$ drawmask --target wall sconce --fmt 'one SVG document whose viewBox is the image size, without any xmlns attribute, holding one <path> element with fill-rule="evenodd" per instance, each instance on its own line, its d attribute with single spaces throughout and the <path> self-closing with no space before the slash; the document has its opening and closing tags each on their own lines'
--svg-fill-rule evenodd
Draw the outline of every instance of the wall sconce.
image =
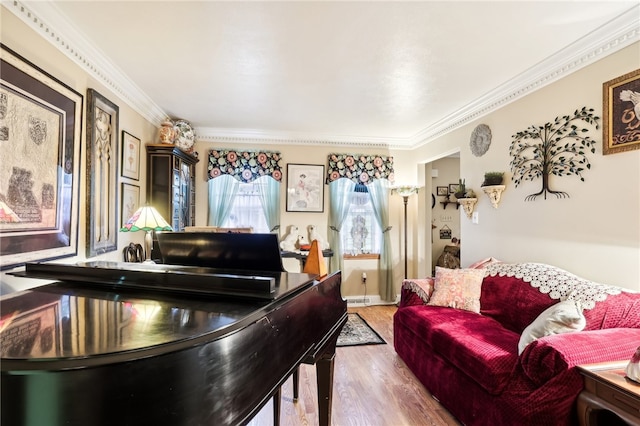
<svg viewBox="0 0 640 426">
<path fill-rule="evenodd" d="M 461 198 L 457 200 L 460 205 L 462 205 L 463 209 L 465 212 L 468 218 L 471 219 L 475 205 L 477 202 L 477 198 Z"/>
<path fill-rule="evenodd" d="M 488 186 L 483 186 L 482 188 L 489 198 L 493 207 L 497 209 L 501 199 L 501 195 L 507 186 L 503 185 L 490 185 Z"/>
</svg>

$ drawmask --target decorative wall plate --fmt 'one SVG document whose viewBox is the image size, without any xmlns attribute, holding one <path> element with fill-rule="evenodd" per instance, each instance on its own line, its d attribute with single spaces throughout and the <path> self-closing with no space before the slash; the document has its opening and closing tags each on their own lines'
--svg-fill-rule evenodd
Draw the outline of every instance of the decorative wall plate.
<svg viewBox="0 0 640 426">
<path fill-rule="evenodd" d="M 479 124 L 473 131 L 471 135 L 470 142 L 470 147 L 471 151 L 474 155 L 479 157 L 483 155 L 488 151 L 491 141 L 491 132 L 490 127 L 484 124 Z"/>
<path fill-rule="evenodd" d="M 184 120 L 176 120 L 174 128 L 176 133 L 175 144 L 178 147 L 187 152 L 191 152 L 193 150 L 193 146 L 195 142 L 195 133 L 192 126 L 188 121 Z"/>
</svg>

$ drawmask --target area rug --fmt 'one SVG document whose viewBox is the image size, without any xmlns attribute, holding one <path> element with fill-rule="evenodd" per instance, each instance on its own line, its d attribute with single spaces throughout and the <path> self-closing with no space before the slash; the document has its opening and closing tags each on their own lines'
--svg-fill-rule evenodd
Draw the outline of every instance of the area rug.
<svg viewBox="0 0 640 426">
<path fill-rule="evenodd" d="M 358 313 L 348 313 L 348 319 L 343 328 L 338 338 L 337 343 L 338 347 L 364 345 L 387 344 L 368 324 Z"/>
</svg>

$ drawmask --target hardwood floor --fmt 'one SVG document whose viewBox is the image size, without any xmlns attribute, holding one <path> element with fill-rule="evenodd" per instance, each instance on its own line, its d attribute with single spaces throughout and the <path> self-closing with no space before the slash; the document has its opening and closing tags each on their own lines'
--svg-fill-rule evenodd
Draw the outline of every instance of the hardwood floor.
<svg viewBox="0 0 640 426">
<path fill-rule="evenodd" d="M 334 375 L 332 418 L 332 426 L 421 426 L 425 425 L 444 426 L 460 424 L 430 395 L 397 355 L 393 347 L 393 317 L 396 306 L 371 306 L 359 308 L 349 308 L 349 312 L 358 312 L 383 338 L 388 344 L 346 347 L 337 348 Z M 302 365 L 300 371 L 300 394 L 297 402 L 293 402 L 292 379 L 287 380 L 282 390 L 281 426 L 318 425 L 318 417 L 315 366 Z M 272 414 L 273 406 L 269 402 L 251 422 L 250 426 L 265 426 L 273 424 Z"/>
</svg>

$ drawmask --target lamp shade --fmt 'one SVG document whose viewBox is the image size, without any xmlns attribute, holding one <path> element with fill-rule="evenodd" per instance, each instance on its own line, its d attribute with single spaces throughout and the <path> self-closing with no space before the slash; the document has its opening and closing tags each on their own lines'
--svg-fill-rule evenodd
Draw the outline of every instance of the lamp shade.
<svg viewBox="0 0 640 426">
<path fill-rule="evenodd" d="M 172 231 L 172 228 L 153 206 L 143 206 L 136 211 L 120 229 L 121 232 L 133 232 L 142 230 L 145 231 Z"/>
<path fill-rule="evenodd" d="M 420 188 L 421 187 L 417 186 L 406 185 L 404 186 L 397 186 L 393 188 L 392 189 L 399 195 L 404 197 L 407 196 L 407 197 L 413 194 L 417 193 Z"/>
</svg>

